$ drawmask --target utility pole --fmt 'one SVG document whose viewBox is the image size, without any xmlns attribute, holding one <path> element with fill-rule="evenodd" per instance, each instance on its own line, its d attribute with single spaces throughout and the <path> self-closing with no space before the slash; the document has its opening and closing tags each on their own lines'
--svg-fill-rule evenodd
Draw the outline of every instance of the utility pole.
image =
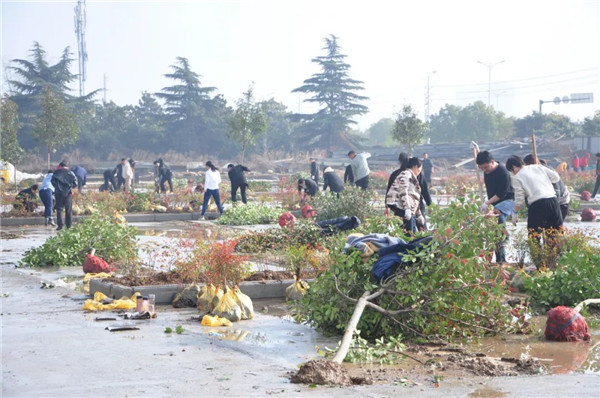
<svg viewBox="0 0 600 398">
<path fill-rule="evenodd" d="M 502 60 L 498 62 L 494 63 L 488 62 L 490 63 L 485 63 L 481 61 L 478 60 L 477 62 L 487 67 L 488 69 L 488 108 L 490 107 L 491 103 L 491 72 L 493 67 L 497 65 L 505 62 L 505 60 Z"/>
<path fill-rule="evenodd" d="M 429 122 L 430 112 L 430 101 L 431 103 L 430 96 L 430 77 L 434 74 L 438 72 L 434 70 L 434 71 L 430 72 L 428 76 L 427 77 L 427 86 L 425 98 L 425 114 L 424 116 L 425 122 Z"/>
<path fill-rule="evenodd" d="M 107 101 L 106 95 L 107 91 L 106 80 L 107 82 L 107 77 L 105 73 L 103 75 L 103 104 L 105 105 Z"/>
<path fill-rule="evenodd" d="M 86 5 L 86 0 L 78 0 L 75 9 L 75 16 L 74 20 L 75 26 L 75 32 L 77 36 L 78 48 L 78 55 L 79 73 L 78 77 L 79 81 L 79 95 L 81 96 L 85 95 L 86 68 L 87 56 L 85 36 L 86 22 L 86 13 L 85 9 Z"/>
</svg>

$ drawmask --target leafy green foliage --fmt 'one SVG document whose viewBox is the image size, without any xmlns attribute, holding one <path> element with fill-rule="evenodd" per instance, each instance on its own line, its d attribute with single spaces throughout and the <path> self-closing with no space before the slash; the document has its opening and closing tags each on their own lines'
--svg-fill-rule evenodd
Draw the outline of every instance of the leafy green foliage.
<svg viewBox="0 0 600 398">
<path fill-rule="evenodd" d="M 138 250 L 136 234 L 136 228 L 115 222 L 109 217 L 94 215 L 83 220 L 82 224 L 76 224 L 72 228 L 61 231 L 58 235 L 48 238 L 44 244 L 39 247 L 26 251 L 20 263 L 21 266 L 37 267 L 50 266 L 82 266 L 86 256 L 92 248 L 96 249 L 96 255 L 115 266 L 131 266 L 138 263 Z"/>
<path fill-rule="evenodd" d="M 243 253 L 263 253 L 277 251 L 285 251 L 288 247 L 312 245 L 318 247 L 320 242 L 324 241 L 320 228 L 311 221 L 307 220 L 298 220 L 293 228 L 275 228 L 256 233 L 251 233 L 241 236 L 238 240 L 236 250 Z"/>
<path fill-rule="evenodd" d="M 17 109 L 17 105 L 6 96 L 0 99 L 0 129 L 1 133 L 0 138 L 0 159 L 7 161 L 13 164 L 13 165 L 20 161 L 23 155 L 23 151 L 17 139 L 17 134 L 20 124 Z"/>
<path fill-rule="evenodd" d="M 355 363 L 376 363 L 390 365 L 399 363 L 403 358 L 402 353 L 406 347 L 402 342 L 402 336 L 392 337 L 387 338 L 383 337 L 376 339 L 373 345 L 359 335 L 355 335 L 351 344 L 350 349 L 344 361 Z M 331 353 L 336 352 L 333 349 Z"/>
<path fill-rule="evenodd" d="M 265 133 L 267 126 L 267 119 L 261 106 L 255 102 L 253 94 L 253 85 L 247 91 L 243 93 L 243 97 L 237 101 L 237 109 L 235 110 L 230 122 L 230 128 L 228 134 L 230 138 L 240 145 L 241 149 L 241 161 L 243 164 L 246 150 L 250 149 L 255 145 L 258 138 Z"/>
<path fill-rule="evenodd" d="M 377 305 L 388 313 L 384 315 L 368 307 L 363 314 L 357 328 L 362 338 L 374 340 L 383 336 L 401 335 L 426 339 L 446 339 L 452 337 L 473 337 L 505 330 L 509 327 L 508 312 L 502 303 L 502 295 L 506 290 L 498 270 L 490 265 L 488 258 L 502 236 L 501 227 L 495 222 L 481 216 L 472 198 L 460 198 L 446 209 L 432 207 L 430 222 L 435 225 L 434 242 L 428 249 L 415 253 L 404 255 L 403 260 L 406 266 L 400 268 L 392 278 L 386 282 L 386 292 L 377 298 Z M 364 261 L 360 252 L 352 251 L 345 253 L 342 248 L 344 242 L 340 241 L 337 250 L 330 250 L 331 269 L 316 279 L 298 309 L 300 317 L 310 322 L 327 333 L 339 333 L 344 330 L 356 304 L 343 296 L 357 299 L 366 291 L 376 291 L 380 286 L 371 279 L 371 267 L 376 260 L 373 256 Z M 391 227 L 381 222 L 381 229 Z"/>
<path fill-rule="evenodd" d="M 398 113 L 392 132 L 393 139 L 407 148 L 409 153 L 412 153 L 413 148 L 420 144 L 423 141 L 426 124 L 418 118 L 416 114 L 410 105 L 404 105 L 401 112 Z"/>
<path fill-rule="evenodd" d="M 281 214 L 285 211 L 280 208 L 259 204 L 249 203 L 244 205 L 240 204 L 234 206 L 223 214 L 220 217 L 217 222 L 222 225 L 241 225 L 264 224 L 270 224 L 276 222 Z"/>
<path fill-rule="evenodd" d="M 355 187 L 348 187 L 341 193 L 339 198 L 333 194 L 320 195 L 313 197 L 310 201 L 311 206 L 317 211 L 316 221 L 332 219 L 344 216 L 357 216 L 361 221 L 373 216 L 376 214 L 371 202 L 375 199 L 375 194 L 373 191 L 365 190 Z"/>
<path fill-rule="evenodd" d="M 566 232 L 561 239 L 561 253 L 554 270 L 545 269 L 536 272 L 530 277 L 524 277 L 523 282 L 527 292 L 530 296 L 533 303 L 549 308 L 559 305 L 574 306 L 586 299 L 600 297 L 600 270 L 597 266 L 600 262 L 600 248 L 590 245 L 590 237 L 578 232 Z"/>
</svg>

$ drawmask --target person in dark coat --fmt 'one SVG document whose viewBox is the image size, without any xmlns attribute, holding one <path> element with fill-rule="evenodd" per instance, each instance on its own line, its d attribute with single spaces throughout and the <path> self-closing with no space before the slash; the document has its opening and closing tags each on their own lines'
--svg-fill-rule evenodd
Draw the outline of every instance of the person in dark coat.
<svg viewBox="0 0 600 398">
<path fill-rule="evenodd" d="M 336 193 L 339 199 L 339 195 L 344 189 L 344 184 L 342 180 L 338 174 L 330 167 L 326 167 L 323 172 L 324 185 L 323 186 L 323 191 L 326 191 L 328 187 L 332 192 Z"/>
<path fill-rule="evenodd" d="M 87 171 L 81 166 L 77 165 L 73 166 L 73 167 L 71 171 L 74 173 L 77 178 L 78 186 L 77 184 L 78 192 L 81 193 L 83 188 L 86 184 Z"/>
<path fill-rule="evenodd" d="M 310 158 L 310 173 L 311 177 L 310 177 L 318 186 L 319 182 L 319 172 L 316 160 L 315 158 Z"/>
<path fill-rule="evenodd" d="M 59 168 L 54 173 L 52 177 L 51 182 L 55 189 L 57 220 L 57 230 L 63 230 L 63 225 L 62 212 L 65 211 L 65 222 L 66 228 L 71 228 L 72 224 L 72 190 L 77 187 L 77 178 L 73 172 L 68 169 L 68 161 L 64 160 L 59 164 Z"/>
<path fill-rule="evenodd" d="M 104 182 L 99 188 L 100 192 L 109 191 L 107 192 L 112 192 L 115 190 L 116 186 L 115 176 L 114 169 L 106 169 L 103 174 Z"/>
<path fill-rule="evenodd" d="M 124 184 L 125 180 L 123 176 L 123 165 L 121 161 L 114 169 L 114 173 L 116 177 L 116 185 L 115 190 L 119 190 Z"/>
<path fill-rule="evenodd" d="M 419 208 L 423 217 L 417 220 L 417 227 L 421 230 L 427 228 L 426 219 L 426 206 L 430 206 L 432 202 L 427 182 L 421 172 L 417 177 L 421 191 L 421 196 L 419 206 Z M 386 192 L 386 196 L 393 183 L 401 172 L 407 169 L 409 157 L 408 153 L 401 152 L 398 157 L 400 167 L 394 171 L 393 171 L 388 180 Z M 391 208 L 395 215 L 401 218 L 404 218 L 404 211 L 395 207 L 386 207 L 384 211 L 385 215 L 389 215 L 389 209 Z"/>
<path fill-rule="evenodd" d="M 298 181 L 298 190 L 300 197 L 300 205 L 304 204 L 308 198 L 308 197 L 312 197 L 316 195 L 318 191 L 318 185 L 311 179 L 307 179 L 299 178 Z"/>
<path fill-rule="evenodd" d="M 244 172 L 251 172 L 247 167 L 242 165 L 238 165 L 228 164 L 227 168 L 229 177 L 231 184 L 231 194 L 233 204 L 237 201 L 237 193 L 238 187 L 240 190 L 242 203 L 247 204 L 246 189 L 248 185 L 246 177 Z"/>
<path fill-rule="evenodd" d="M 28 212 L 33 212 L 37 207 L 36 201 L 39 191 L 39 187 L 36 183 L 28 188 L 22 190 L 16 195 L 15 202 L 12 206 L 16 209 L 24 209 Z"/>
<path fill-rule="evenodd" d="M 166 192 L 165 183 L 168 183 L 170 192 L 173 192 L 172 173 L 170 169 L 167 165 L 162 158 L 160 158 L 154 161 L 154 165 L 158 167 L 158 173 L 160 192 Z"/>
<path fill-rule="evenodd" d="M 345 185 L 347 183 L 352 186 L 353 184 L 354 186 L 354 178 L 351 164 L 350 164 L 346 166 L 344 176 L 344 181 Z"/>
</svg>

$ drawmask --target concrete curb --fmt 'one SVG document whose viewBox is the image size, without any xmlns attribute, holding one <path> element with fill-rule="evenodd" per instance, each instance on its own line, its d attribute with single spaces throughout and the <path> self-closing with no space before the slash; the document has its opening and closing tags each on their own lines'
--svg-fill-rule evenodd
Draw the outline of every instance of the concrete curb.
<svg viewBox="0 0 600 398">
<path fill-rule="evenodd" d="M 90 294 L 97 292 L 101 292 L 111 298 L 118 299 L 124 296 L 131 297 L 136 291 L 143 295 L 155 294 L 157 304 L 171 304 L 176 295 L 189 285 L 157 285 L 128 287 L 119 284 L 97 279 L 90 279 Z M 285 289 L 295 282 L 292 278 L 285 280 L 261 281 L 250 281 L 240 283 L 239 287 L 241 291 L 252 299 L 261 299 L 274 298 L 285 299 Z"/>
<path fill-rule="evenodd" d="M 201 213 L 197 212 L 193 212 L 191 213 L 142 213 L 122 214 L 125 219 L 130 223 L 137 222 L 151 222 L 199 220 L 201 217 Z M 43 225 L 44 225 L 44 219 L 43 215 L 38 217 L 0 217 L 0 226 Z M 215 213 L 206 213 L 205 216 L 207 220 L 216 220 L 218 217 L 218 213 L 214 212 Z M 83 215 L 71 217 L 73 222 L 78 222 L 89 216 Z"/>
</svg>

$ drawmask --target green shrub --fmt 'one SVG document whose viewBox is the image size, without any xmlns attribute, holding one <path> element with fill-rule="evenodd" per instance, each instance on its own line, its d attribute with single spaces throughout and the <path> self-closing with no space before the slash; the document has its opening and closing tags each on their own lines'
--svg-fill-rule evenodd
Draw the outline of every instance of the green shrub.
<svg viewBox="0 0 600 398">
<path fill-rule="evenodd" d="M 566 232 L 561 243 L 561 253 L 555 269 L 538 271 L 531 276 L 523 279 L 524 285 L 533 303 L 548 308 L 559 305 L 574 306 L 586 299 L 600 296 L 600 256 L 600 248 L 589 245 L 590 237 L 578 232 L 571 233 Z"/>
<path fill-rule="evenodd" d="M 376 215 L 376 211 L 373 207 L 372 203 L 375 199 L 375 192 L 354 187 L 347 188 L 341 193 L 339 198 L 334 194 L 328 192 L 323 195 L 319 195 L 310 199 L 310 204 L 317 212 L 316 220 L 319 221 L 333 219 L 344 216 L 357 216 L 361 221 Z"/>
<path fill-rule="evenodd" d="M 72 228 L 63 230 L 55 236 L 48 238 L 42 246 L 26 251 L 20 263 L 21 266 L 37 267 L 50 266 L 82 266 L 86 256 L 93 248 L 97 250 L 95 254 L 114 266 L 125 265 L 130 266 L 138 262 L 138 250 L 136 234 L 136 228 L 123 224 L 119 224 L 110 217 L 94 215 L 84 219 L 81 224 L 76 224 Z"/>
<path fill-rule="evenodd" d="M 250 204 L 239 204 L 234 206 L 223 214 L 218 218 L 218 223 L 224 225 L 242 225 L 265 224 L 275 223 L 284 211 L 280 208 L 277 208 L 260 204 L 248 203 Z"/>
<path fill-rule="evenodd" d="M 472 199 L 459 198 L 446 209 L 432 208 L 430 222 L 438 227 L 434 234 L 434 243 L 426 250 L 404 256 L 405 268 L 399 270 L 388 286 L 389 290 L 377 298 L 377 305 L 389 312 L 387 316 L 367 307 L 357 327 L 361 336 L 372 341 L 383 336 L 404 336 L 423 339 L 447 339 L 453 337 L 473 337 L 507 330 L 510 326 L 508 310 L 502 303 L 502 296 L 506 289 L 496 268 L 489 263 L 489 258 L 501 236 L 501 228 L 496 221 L 482 217 Z M 344 331 L 356 304 L 342 295 L 357 299 L 366 291 L 376 291 L 380 286 L 371 279 L 371 267 L 377 259 L 373 256 L 365 261 L 359 251 L 343 252 L 344 241 L 340 236 L 337 249 L 329 251 L 331 268 L 316 280 L 297 309 L 299 318 L 309 322 L 324 332 L 338 334 Z M 388 228 L 382 221 L 381 226 Z"/>
<path fill-rule="evenodd" d="M 263 253 L 277 251 L 284 251 L 290 247 L 311 245 L 316 247 L 320 243 L 327 241 L 322 235 L 321 229 L 310 220 L 298 220 L 293 228 L 275 228 L 260 232 L 254 232 L 243 235 L 238 240 L 236 251 L 244 253 Z"/>
</svg>

